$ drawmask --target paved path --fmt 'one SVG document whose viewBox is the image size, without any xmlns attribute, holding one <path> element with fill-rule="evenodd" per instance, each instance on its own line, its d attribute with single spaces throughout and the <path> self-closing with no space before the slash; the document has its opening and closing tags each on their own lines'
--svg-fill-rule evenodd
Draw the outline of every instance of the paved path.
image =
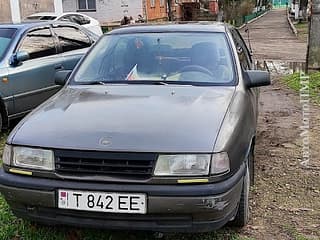
<svg viewBox="0 0 320 240">
<path fill-rule="evenodd" d="M 259 19 L 247 25 L 249 29 L 250 33 L 251 44 L 253 49 L 255 59 L 262 60 L 281 60 L 291 62 L 304 62 L 306 58 L 307 47 L 307 43 L 300 40 L 293 34 L 291 30 L 287 21 L 286 13 L 286 9 L 274 9 L 269 12 L 265 15 Z M 248 37 L 247 33 L 244 33 L 244 27 L 241 31 L 243 38 L 247 41 Z"/>
</svg>

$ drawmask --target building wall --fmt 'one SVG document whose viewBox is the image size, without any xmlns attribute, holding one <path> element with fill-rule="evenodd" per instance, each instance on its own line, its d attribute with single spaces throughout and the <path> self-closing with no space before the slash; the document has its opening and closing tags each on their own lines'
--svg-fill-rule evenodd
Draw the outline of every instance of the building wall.
<svg viewBox="0 0 320 240">
<path fill-rule="evenodd" d="M 11 22 L 11 13 L 9 0 L 0 0 L 0 23 L 6 23 Z"/>
<path fill-rule="evenodd" d="M 125 16 L 123 15 L 131 16 L 136 20 L 139 14 L 143 15 L 143 9 L 142 0 L 96 0 L 96 11 L 90 12 L 83 11 L 81 12 L 92 17 L 98 20 L 102 24 L 106 24 L 114 22 L 118 22 Z M 77 11 L 78 9 L 78 0 L 63 0 L 63 8 L 64 12 Z"/>
<path fill-rule="evenodd" d="M 21 18 L 24 19 L 25 17 L 34 13 L 41 12 L 54 12 L 54 1 L 52 0 L 20 0 Z M 6 0 L 8 1 L 10 0 Z"/>
<path fill-rule="evenodd" d="M 166 0 L 160 1 L 162 0 L 146 0 L 147 18 L 147 20 L 152 21 L 165 19 L 167 17 L 167 13 Z M 150 4 L 154 1 L 154 5 Z M 161 6 L 161 2 L 165 3 Z"/>
<path fill-rule="evenodd" d="M 20 0 L 20 7 L 21 11 L 20 12 L 22 20 L 27 16 L 34 13 L 39 12 L 50 12 L 54 11 L 54 5 L 53 0 Z M 12 21 L 11 16 L 10 1 L 8 0 L 0 0 L 0 23 L 9 23 Z"/>
</svg>

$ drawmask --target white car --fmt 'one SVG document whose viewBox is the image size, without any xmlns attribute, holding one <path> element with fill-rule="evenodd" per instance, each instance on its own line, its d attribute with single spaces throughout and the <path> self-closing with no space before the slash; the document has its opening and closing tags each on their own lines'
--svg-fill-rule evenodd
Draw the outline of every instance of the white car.
<svg viewBox="0 0 320 240">
<path fill-rule="evenodd" d="M 103 33 L 99 22 L 95 19 L 86 15 L 80 13 L 68 12 L 58 15 L 56 13 L 52 12 L 39 12 L 41 13 L 36 13 L 31 15 L 26 18 L 27 21 L 42 20 L 47 20 L 66 21 L 73 22 L 78 24 L 81 25 L 99 36 L 101 36 Z"/>
</svg>

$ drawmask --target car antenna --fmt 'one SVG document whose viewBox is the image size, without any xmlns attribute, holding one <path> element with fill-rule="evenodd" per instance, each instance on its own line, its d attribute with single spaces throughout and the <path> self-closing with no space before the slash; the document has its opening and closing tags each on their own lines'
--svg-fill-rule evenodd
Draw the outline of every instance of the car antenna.
<svg viewBox="0 0 320 240">
<path fill-rule="evenodd" d="M 248 26 L 246 25 L 245 31 L 247 34 L 247 35 L 249 46 L 250 51 L 251 55 L 253 55 L 252 46 L 251 47 L 250 33 Z"/>
</svg>

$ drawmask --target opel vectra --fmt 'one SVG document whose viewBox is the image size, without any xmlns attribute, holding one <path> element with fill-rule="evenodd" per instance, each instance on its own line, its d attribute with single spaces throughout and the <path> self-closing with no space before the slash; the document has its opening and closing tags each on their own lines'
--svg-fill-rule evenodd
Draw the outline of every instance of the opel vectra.
<svg viewBox="0 0 320 240">
<path fill-rule="evenodd" d="M 102 37 L 73 71 L 61 71 L 56 74 L 56 83 L 64 86 L 60 91 L 22 120 L 8 137 L 3 154 L 3 167 L 0 171 L 0 190 L 17 216 L 46 224 L 57 225 L 61 224 L 100 228 L 169 231 L 208 231 L 219 228 L 230 221 L 237 226 L 245 226 L 249 217 L 249 187 L 254 178 L 254 151 L 258 110 L 258 92 L 257 87 L 270 84 L 270 78 L 267 72 L 254 70 L 250 52 L 236 29 L 228 25 L 213 23 L 177 24 L 128 26 L 111 32 Z"/>
</svg>

